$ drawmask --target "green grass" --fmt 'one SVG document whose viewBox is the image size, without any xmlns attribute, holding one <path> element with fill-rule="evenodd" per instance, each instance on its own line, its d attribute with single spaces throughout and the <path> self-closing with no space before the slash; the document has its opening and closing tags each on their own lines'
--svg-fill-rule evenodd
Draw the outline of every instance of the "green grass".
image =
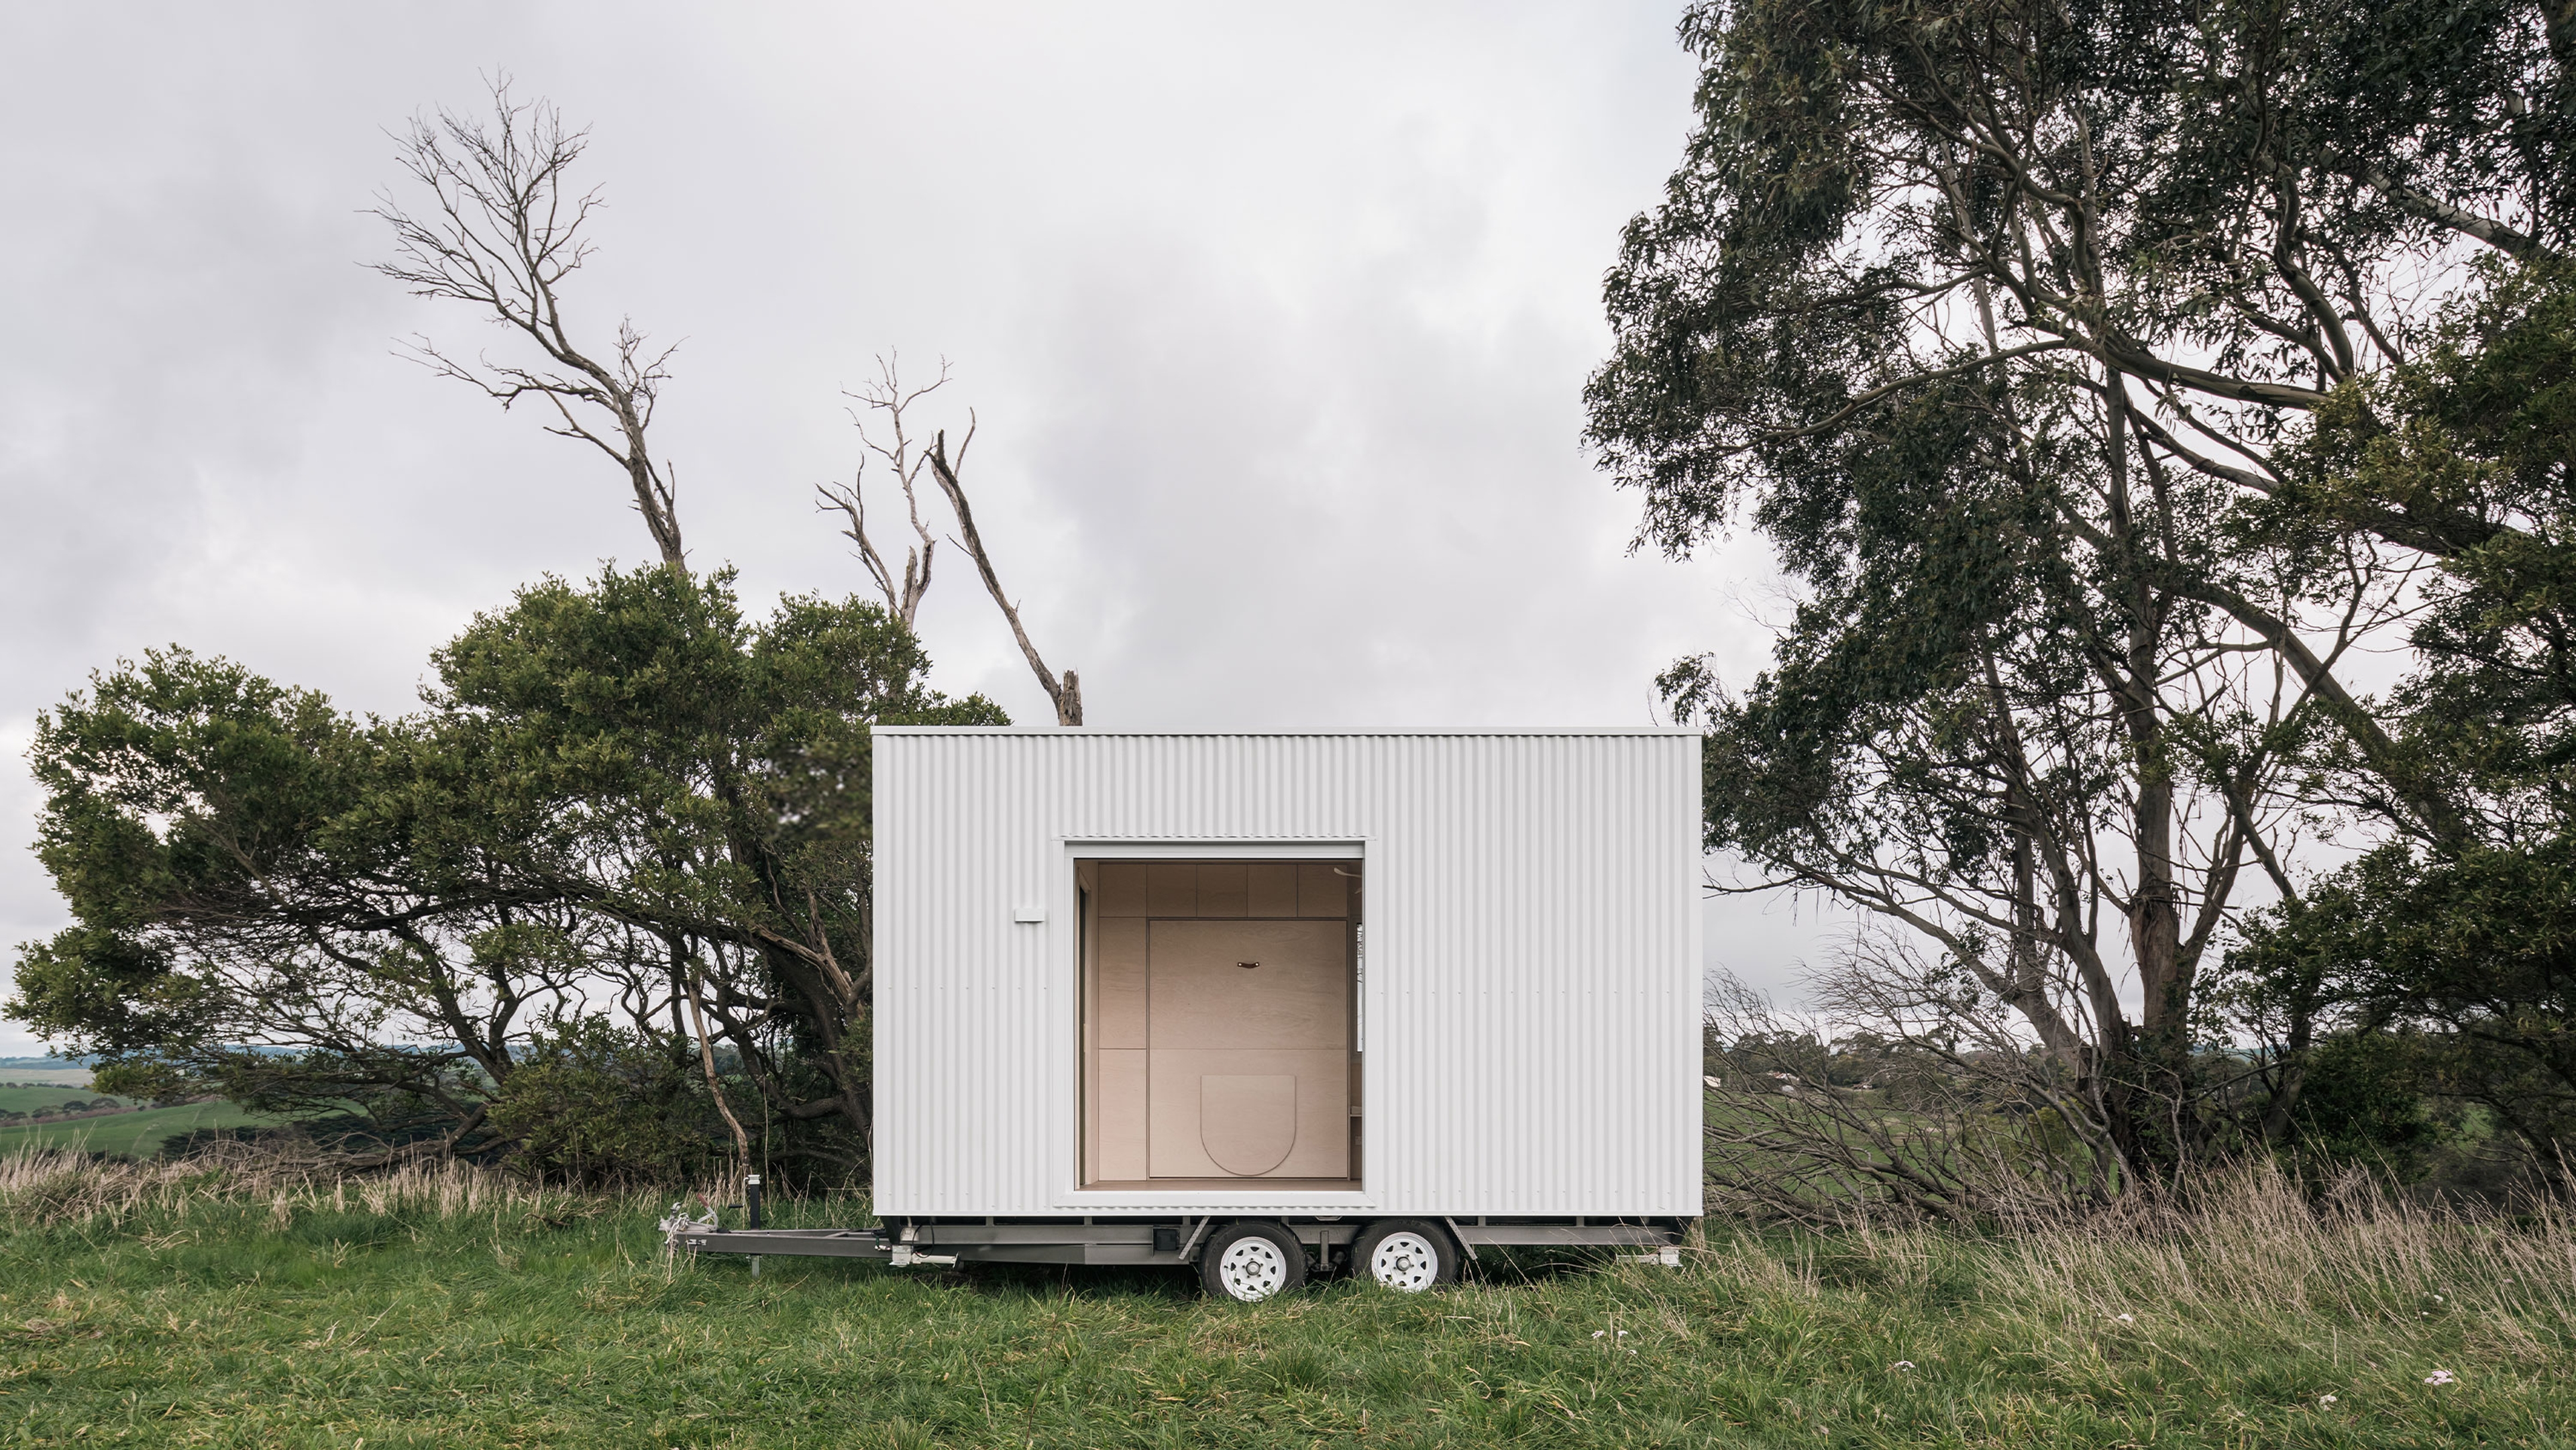
<svg viewBox="0 0 2576 1450">
<path fill-rule="evenodd" d="M 0 1443 L 342 1446 L 1008 1446 L 1611 1445 L 1626 1446 L 2543 1446 L 2576 1438 L 2575 1228 L 2550 1217 L 2509 1230 L 2461 1226 L 2380 1207 L 2317 1226 L 2277 1182 L 2251 1182 L 2209 1216 L 1992 1241 L 1933 1231 L 1719 1240 L 1681 1268 L 1532 1266 L 1416 1298 L 1339 1282 L 1256 1307 L 1200 1300 L 1177 1274 L 984 1270 L 963 1282 L 857 1264 L 662 1260 L 651 1205 L 530 1192 L 457 1171 L 335 1184 L 156 1165 L 46 1165 L 22 1159 L 0 1170 Z"/>
<path fill-rule="evenodd" d="M 62 1084 L 0 1081 L 0 1110 L 28 1112 L 74 1100 L 85 1102 L 105 1101 L 86 1088 Z"/>
<path fill-rule="evenodd" d="M 88 1118 L 0 1127 L 0 1155 L 42 1149 L 105 1152 L 135 1158 L 151 1157 L 168 1138 L 191 1130 L 272 1124 L 282 1120 L 251 1113 L 229 1102 L 213 1101 Z M 84 1097 L 83 1092 L 66 1090 L 63 1096 Z"/>
</svg>

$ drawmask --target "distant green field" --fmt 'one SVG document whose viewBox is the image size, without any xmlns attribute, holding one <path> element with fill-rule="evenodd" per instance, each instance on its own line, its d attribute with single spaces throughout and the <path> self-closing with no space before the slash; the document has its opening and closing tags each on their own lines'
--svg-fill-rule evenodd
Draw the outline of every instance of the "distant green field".
<svg viewBox="0 0 2576 1450">
<path fill-rule="evenodd" d="M 82 1066 L 58 1063 L 46 1064 L 30 1064 L 23 1061 L 18 1066 L 0 1062 L 0 1082 L 31 1084 L 54 1084 L 72 1087 L 84 1087 L 92 1080 L 92 1070 Z"/>
<path fill-rule="evenodd" d="M 210 1102 L 91 1118 L 0 1128 L 0 1155 L 30 1148 L 63 1148 L 104 1152 L 140 1158 L 151 1156 L 168 1137 L 195 1129 L 270 1124 L 281 1120 L 248 1112 L 229 1102 Z"/>
<path fill-rule="evenodd" d="M 0 1110 L 31 1112 L 68 1101 L 95 1102 L 103 1100 L 86 1088 L 62 1084 L 39 1084 L 22 1081 L 13 1082 L 0 1073 Z"/>
</svg>

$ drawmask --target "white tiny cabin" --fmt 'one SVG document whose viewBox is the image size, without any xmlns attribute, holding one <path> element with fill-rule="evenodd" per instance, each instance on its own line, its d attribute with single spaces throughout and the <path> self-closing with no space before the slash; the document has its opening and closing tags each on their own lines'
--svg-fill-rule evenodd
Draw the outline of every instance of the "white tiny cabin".
<svg viewBox="0 0 2576 1450">
<path fill-rule="evenodd" d="M 1257 1214 L 1339 1218 L 1687 1219 L 1701 1213 L 1699 742 L 1695 732 L 1647 730 L 1139 734 L 1092 730 L 880 728 L 874 740 L 875 1209 L 890 1219 Z"/>
</svg>

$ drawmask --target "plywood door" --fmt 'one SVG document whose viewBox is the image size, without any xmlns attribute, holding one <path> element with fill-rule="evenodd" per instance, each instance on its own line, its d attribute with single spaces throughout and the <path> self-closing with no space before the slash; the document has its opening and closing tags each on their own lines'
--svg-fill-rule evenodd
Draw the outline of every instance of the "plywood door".
<svg viewBox="0 0 2576 1450">
<path fill-rule="evenodd" d="M 1350 975 L 1347 922 L 1338 917 L 1306 920 L 1153 920 L 1147 938 L 1147 1153 L 1152 1177 L 1344 1177 L 1349 1173 L 1348 1074 Z"/>
</svg>

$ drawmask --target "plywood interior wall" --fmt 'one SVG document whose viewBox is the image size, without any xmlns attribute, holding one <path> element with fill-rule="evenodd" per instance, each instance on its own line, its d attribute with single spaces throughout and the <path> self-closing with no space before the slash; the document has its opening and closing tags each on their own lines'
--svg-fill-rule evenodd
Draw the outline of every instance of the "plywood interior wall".
<svg viewBox="0 0 2576 1450">
<path fill-rule="evenodd" d="M 1355 1177 L 1354 938 L 1359 893 L 1357 862 L 1101 862 L 1080 862 L 1076 872 L 1085 907 L 1084 1062 L 1084 1166 L 1087 1183 L 1253 1179 L 1348 1180 Z"/>
</svg>

